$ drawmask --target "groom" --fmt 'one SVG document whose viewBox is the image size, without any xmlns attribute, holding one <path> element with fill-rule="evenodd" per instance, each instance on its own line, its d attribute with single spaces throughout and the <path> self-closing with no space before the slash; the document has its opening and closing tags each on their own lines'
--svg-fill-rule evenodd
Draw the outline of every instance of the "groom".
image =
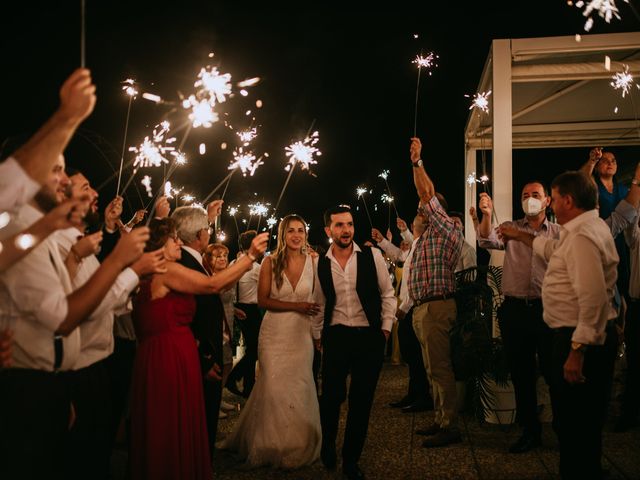
<svg viewBox="0 0 640 480">
<path fill-rule="evenodd" d="M 350 206 L 340 205 L 326 211 L 324 215 L 325 231 L 333 242 L 326 255 L 320 257 L 318 264 L 318 278 L 325 301 L 322 340 L 323 349 L 322 392 L 320 407 L 323 438 L 321 456 L 324 465 L 330 470 L 336 468 L 336 449 L 335 445 L 341 405 L 347 397 L 346 380 L 350 374 L 349 405 L 342 454 L 343 473 L 351 480 L 365 478 L 358 464 L 367 433 L 370 412 L 379 375 L 383 362 L 385 346 L 395 318 L 396 300 L 386 265 L 380 251 L 366 247 L 361 248 L 353 242 L 354 226 Z"/>
</svg>

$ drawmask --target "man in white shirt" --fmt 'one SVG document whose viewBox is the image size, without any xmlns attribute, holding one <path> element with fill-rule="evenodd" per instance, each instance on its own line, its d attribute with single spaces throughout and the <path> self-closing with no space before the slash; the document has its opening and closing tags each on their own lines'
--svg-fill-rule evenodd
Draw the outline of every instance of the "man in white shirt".
<svg viewBox="0 0 640 480">
<path fill-rule="evenodd" d="M 619 259 L 609 227 L 597 214 L 598 195 L 596 187 L 587 176 L 580 172 L 567 172 L 555 178 L 552 184 L 552 206 L 558 222 L 563 227 L 557 240 L 516 230 L 512 227 L 500 227 L 502 238 L 520 240 L 533 247 L 534 252 L 549 261 L 542 285 L 544 320 L 554 332 L 551 363 L 550 390 L 554 414 L 554 428 L 559 439 L 560 453 L 560 473 L 563 478 L 601 478 L 602 431 L 611 384 L 617 346 L 617 335 L 612 321 L 617 315 L 613 302 Z"/>
<path fill-rule="evenodd" d="M 97 479 L 108 479 L 112 438 L 111 427 L 111 382 L 106 362 L 114 349 L 114 316 L 117 311 L 123 311 L 131 293 L 143 275 L 163 272 L 164 262 L 162 250 L 144 254 L 128 268 L 124 269 L 96 308 L 79 327 L 81 342 L 77 361 L 71 370 L 64 375 L 67 379 L 74 408 L 80 413 L 70 433 L 68 450 L 68 478 L 85 479 L 88 471 Z M 95 254 L 102 236 L 102 231 L 84 237 L 84 228 L 72 227 L 58 232 L 55 238 L 70 275 L 73 290 L 82 287 L 101 266 Z M 78 171 L 66 169 L 71 181 L 66 194 L 73 200 L 89 197 L 91 204 L 86 219 L 88 224 L 98 223 L 98 195 L 84 175 Z"/>
<path fill-rule="evenodd" d="M 322 295 L 326 299 L 324 307 L 318 315 L 323 318 L 324 326 L 322 337 L 323 352 L 322 391 L 320 406 L 323 439 L 320 457 L 327 468 L 332 469 L 336 466 L 336 441 L 341 405 L 347 397 L 346 379 L 350 374 L 349 405 L 342 454 L 342 472 L 351 480 L 365 478 L 358 463 L 366 438 L 371 407 L 384 356 L 384 349 L 394 321 L 397 302 L 384 259 L 377 249 L 360 247 L 353 242 L 354 226 L 350 206 L 340 205 L 326 211 L 324 215 L 326 235 L 332 240 L 331 248 L 318 260 L 318 277 Z"/>
<path fill-rule="evenodd" d="M 254 261 L 251 269 L 242 276 L 236 286 L 236 295 L 237 301 L 236 306 L 246 314 L 246 318 L 238 321 L 240 326 L 244 340 L 245 352 L 243 357 L 236 364 L 229 375 L 226 384 L 226 388 L 235 394 L 248 398 L 255 382 L 255 368 L 257 360 L 258 339 L 262 318 L 262 314 L 258 307 L 258 299 L 257 295 L 260 270 L 260 263 Z M 238 258 L 242 258 L 249 250 L 251 243 L 257 234 L 254 229 L 241 233 L 239 240 L 240 252 Z M 237 384 L 239 380 L 243 380 L 243 391 L 238 390 Z"/>
<path fill-rule="evenodd" d="M 11 368 L 4 371 L 0 379 L 0 432 L 0 478 L 61 478 L 65 467 L 64 440 L 74 415 L 64 378 L 55 372 L 71 370 L 77 362 L 81 347 L 79 324 L 86 320 L 107 293 L 122 270 L 141 255 L 148 236 L 148 229 L 140 229 L 123 240 L 95 274 L 80 288 L 74 290 L 55 238 L 55 234 L 51 235 L 29 254 L 0 275 L 0 280 L 3 286 L 3 298 L 0 305 L 14 332 Z M 0 234 L 9 235 L 29 227 L 63 199 L 68 179 L 64 172 L 64 159 L 59 156 L 45 184 L 32 201 L 21 209 L 12 221 Z"/>
</svg>

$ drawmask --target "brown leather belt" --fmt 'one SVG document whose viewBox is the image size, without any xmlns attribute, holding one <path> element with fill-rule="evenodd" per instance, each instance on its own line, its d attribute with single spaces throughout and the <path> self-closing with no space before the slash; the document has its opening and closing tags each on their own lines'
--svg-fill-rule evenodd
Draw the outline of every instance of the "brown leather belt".
<svg viewBox="0 0 640 480">
<path fill-rule="evenodd" d="M 454 293 L 447 293 L 445 294 L 437 295 L 433 296 L 425 297 L 421 299 L 414 301 L 414 305 L 417 306 L 426 303 L 434 301 L 446 300 L 454 297 Z"/>
</svg>

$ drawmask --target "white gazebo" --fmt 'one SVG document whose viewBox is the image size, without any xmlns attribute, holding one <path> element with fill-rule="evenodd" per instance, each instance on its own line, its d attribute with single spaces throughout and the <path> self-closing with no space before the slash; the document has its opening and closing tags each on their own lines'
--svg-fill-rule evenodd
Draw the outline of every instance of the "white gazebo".
<svg viewBox="0 0 640 480">
<path fill-rule="evenodd" d="M 640 76 L 640 32 L 627 33 L 557 37 L 493 40 L 478 87 L 479 93 L 491 90 L 489 114 L 474 109 L 470 113 L 465 130 L 465 176 L 476 171 L 476 151 L 481 150 L 492 150 L 491 188 L 496 212 L 501 220 L 512 219 L 512 149 L 532 148 L 585 147 L 600 145 L 640 145 L 640 124 L 637 119 L 640 106 L 640 91 L 635 88 L 624 98 L 610 84 L 614 73 L 627 70 L 634 76 Z M 469 243 L 475 245 L 475 231 L 467 215 L 465 234 Z M 476 195 L 475 183 L 466 197 L 466 212 Z"/>
</svg>

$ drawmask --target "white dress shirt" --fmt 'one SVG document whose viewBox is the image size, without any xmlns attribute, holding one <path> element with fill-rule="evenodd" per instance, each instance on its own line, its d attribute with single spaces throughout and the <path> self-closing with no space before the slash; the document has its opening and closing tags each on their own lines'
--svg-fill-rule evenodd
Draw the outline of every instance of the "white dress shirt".
<svg viewBox="0 0 640 480">
<path fill-rule="evenodd" d="M 456 266 L 455 272 L 461 271 L 469 268 L 477 266 L 477 258 L 475 250 L 467 241 L 463 241 L 461 253 Z"/>
<path fill-rule="evenodd" d="M 533 242 L 533 251 L 548 261 L 548 265 L 542 286 L 543 318 L 550 328 L 576 327 L 571 340 L 584 344 L 602 345 L 606 337 L 605 329 L 607 321 L 616 317 L 616 310 L 613 305 L 614 290 L 617 277 L 617 266 L 619 259 L 609 227 L 598 215 L 598 211 L 594 209 L 580 215 L 563 225 L 559 239 L 555 240 L 542 236 L 536 237 Z"/>
<path fill-rule="evenodd" d="M 21 368 L 53 371 L 55 358 L 54 345 L 55 332 L 66 318 L 68 311 L 67 297 L 73 290 L 72 284 L 55 239 L 57 231 L 42 242 L 27 255 L 0 275 L 0 281 L 4 284 L 3 297 L 0 301 L 0 307 L 14 333 L 13 354 L 13 368 Z M 0 231 L 3 235 L 10 236 L 23 230 L 42 218 L 43 214 L 28 203 L 20 209 L 12 222 Z M 67 336 L 63 338 L 63 359 L 60 370 L 71 370 L 79 357 L 81 340 L 80 332 L 77 327 Z"/>
<path fill-rule="evenodd" d="M 417 238 L 412 241 L 411 249 L 403 266 L 403 271 L 399 294 L 400 306 L 399 304 L 398 310 L 402 311 L 405 315 L 413 306 L 413 301 L 409 295 L 408 284 L 408 280 L 410 276 L 411 265 L 418 238 Z"/>
<path fill-rule="evenodd" d="M 0 213 L 7 211 L 11 213 L 15 213 L 24 205 L 31 200 L 40 189 L 41 185 L 35 181 L 27 174 L 13 157 L 9 157 L 4 162 L 0 163 Z"/>
<path fill-rule="evenodd" d="M 336 296 L 336 301 L 330 325 L 344 325 L 352 327 L 366 327 L 370 326 L 356 290 L 357 276 L 357 252 L 361 251 L 359 246 L 353 241 L 353 251 L 343 270 L 333 254 L 334 245 L 331 246 L 326 254 L 330 261 L 332 277 Z M 394 321 L 397 303 L 389 274 L 382 253 L 373 247 L 372 251 L 377 274 L 377 282 L 382 301 L 381 328 L 390 332 Z M 322 289 L 318 287 L 319 303 L 324 305 L 325 301 Z M 323 310 L 317 316 L 323 315 Z"/>
<path fill-rule="evenodd" d="M 378 246 L 382 249 L 390 260 L 394 262 L 401 261 L 406 261 L 410 251 L 408 250 L 404 251 L 400 248 L 395 245 L 387 239 L 384 239 L 378 242 Z"/>
<path fill-rule="evenodd" d="M 126 268 L 119 275 L 100 303 L 87 319 L 81 323 L 79 327 L 81 335 L 81 350 L 77 361 L 73 369 L 75 370 L 87 367 L 107 357 L 113 352 L 114 344 L 113 330 L 114 326 L 114 316 L 116 312 L 123 313 L 130 294 L 139 282 L 139 278 L 131 268 Z M 74 290 L 81 288 L 94 274 L 101 267 L 96 255 L 89 255 L 82 260 L 77 269 L 75 277 L 71 280 Z M 56 239 L 62 259 L 67 257 L 71 248 L 82 234 L 77 228 L 70 228 L 57 232 Z"/>
<path fill-rule="evenodd" d="M 258 283 L 260 272 L 260 264 L 253 262 L 251 269 L 242 275 L 242 277 L 238 280 L 237 291 L 237 302 L 245 304 L 258 304 Z M 246 254 L 241 254 L 238 259 L 242 258 Z"/>
</svg>

